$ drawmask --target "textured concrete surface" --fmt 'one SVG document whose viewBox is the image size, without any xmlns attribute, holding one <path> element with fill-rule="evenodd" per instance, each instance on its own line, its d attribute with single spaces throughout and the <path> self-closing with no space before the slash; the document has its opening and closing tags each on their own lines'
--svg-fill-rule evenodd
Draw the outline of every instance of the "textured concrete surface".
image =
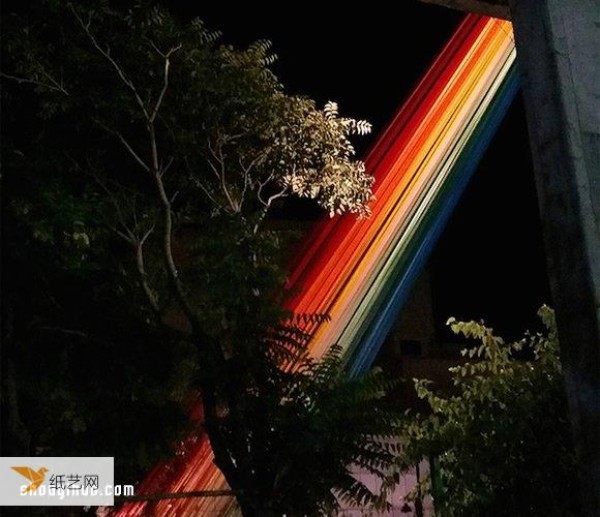
<svg viewBox="0 0 600 517">
<path fill-rule="evenodd" d="M 580 460 L 583 489 L 587 506 L 582 516 L 600 516 L 600 0 L 510 0 L 529 129 L 551 286 L 555 305 L 572 422 Z"/>
<path fill-rule="evenodd" d="M 497 18 L 510 19 L 510 11 L 508 5 L 508 0 L 420 0 L 426 3 L 430 3 L 468 12 L 483 14 Z"/>
</svg>

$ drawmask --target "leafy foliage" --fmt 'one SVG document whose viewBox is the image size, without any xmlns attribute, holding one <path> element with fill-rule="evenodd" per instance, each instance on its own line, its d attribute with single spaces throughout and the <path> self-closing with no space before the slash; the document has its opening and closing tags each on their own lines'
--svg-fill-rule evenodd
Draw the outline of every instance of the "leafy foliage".
<svg viewBox="0 0 600 517">
<path fill-rule="evenodd" d="M 292 372 L 276 366 L 259 369 L 265 375 L 248 384 L 238 403 L 240 410 L 230 414 L 220 423 L 232 456 L 246 480 L 251 480 L 254 488 L 247 496 L 243 491 L 239 498 L 246 512 L 251 515 L 284 515 L 296 516 L 325 514 L 337 508 L 338 500 L 363 506 L 386 508 L 387 490 L 394 485 L 392 470 L 398 452 L 394 438 L 399 432 L 402 414 L 385 395 L 399 383 L 376 370 L 356 379 L 347 379 L 344 375 L 340 348 L 334 346 L 320 362 L 305 356 L 302 346 L 293 354 L 295 367 Z M 352 463 L 378 476 L 382 482 L 380 493 L 375 493 L 353 477 L 349 469 Z M 288 337 L 291 329 L 287 328 L 281 332 Z"/>
<path fill-rule="evenodd" d="M 119 1 L 103 0 L 90 4 L 52 0 L 38 0 L 28 7 L 4 5 L 3 122 L 4 189 L 11 194 L 3 208 L 5 235 L 5 338 L 8 375 L 4 375 L 3 410 L 8 416 L 7 446 L 21 454 L 115 454 L 120 471 L 128 481 L 176 444 L 183 431 L 189 393 L 201 391 L 205 422 L 217 462 L 249 513 L 260 500 L 265 512 L 307 512 L 334 505 L 330 489 L 333 485 L 366 499 L 365 488 L 346 477 L 350 458 L 377 471 L 389 457 L 385 443 L 376 440 L 391 418 L 378 405 L 384 385 L 378 373 L 352 383 L 339 381 L 339 360 L 335 354 L 318 364 L 301 355 L 307 337 L 293 324 L 281 326 L 288 316 L 281 309 L 285 271 L 282 265 L 288 240 L 284 232 L 274 232 L 263 223 L 273 205 L 289 195 L 312 198 L 330 214 L 345 212 L 367 215 L 373 179 L 355 158 L 350 136 L 369 133 L 369 123 L 339 116 L 335 102 L 319 110 L 311 99 L 287 94 L 269 67 L 275 59 L 269 42 L 260 41 L 243 50 L 219 43 L 220 36 L 198 20 L 182 24 L 156 3 L 143 1 L 124 11 Z M 299 361 L 300 370 L 288 371 L 280 367 L 287 361 Z M 339 439 L 351 422 L 355 431 Z"/>
<path fill-rule="evenodd" d="M 122 146 L 124 166 L 148 168 L 152 166 L 144 141 L 145 126 L 151 118 L 162 157 L 169 166 L 169 177 L 186 191 L 195 204 L 204 202 L 216 211 L 228 214 L 266 210 L 276 200 L 291 194 L 314 198 L 331 213 L 345 211 L 366 214 L 373 179 L 365 173 L 363 162 L 353 160 L 354 150 L 348 138 L 351 134 L 367 134 L 371 128 L 367 122 L 339 117 L 336 103 L 330 103 L 320 111 L 309 98 L 287 95 L 269 67 L 275 59 L 268 41 L 260 41 L 243 50 L 217 44 L 219 33 L 209 31 L 199 19 L 187 25 L 178 25 L 164 9 L 143 1 L 125 15 L 112 10 L 109 3 L 101 2 L 92 9 L 67 2 L 39 2 L 50 19 L 35 21 L 35 30 L 19 20 L 8 26 L 6 48 L 10 59 L 4 75 L 33 87 L 41 100 L 40 109 L 49 118 L 67 110 L 82 116 L 84 125 L 93 122 L 92 135 Z M 84 167 L 95 166 L 105 173 L 106 164 L 95 160 Z M 108 176 L 122 183 L 122 174 L 117 170 Z M 61 59 L 55 59 L 52 52 L 61 52 Z M 54 40 L 53 28 L 59 31 L 59 38 Z"/>
<path fill-rule="evenodd" d="M 407 427 L 408 453 L 413 459 L 433 456 L 442 474 L 441 486 L 434 490 L 436 511 L 450 516 L 495 515 L 572 515 L 577 513 L 577 482 L 574 453 L 567 416 L 567 409 L 560 363 L 558 356 L 558 342 L 553 311 L 544 306 L 538 312 L 547 331 L 533 335 L 528 334 L 519 342 L 507 344 L 481 323 L 448 321 L 453 331 L 478 340 L 480 344 L 462 352 L 470 361 L 451 369 L 454 389 L 451 393 L 437 393 L 427 380 L 414 380 L 418 394 L 431 408 L 431 415 L 418 417 Z"/>
</svg>

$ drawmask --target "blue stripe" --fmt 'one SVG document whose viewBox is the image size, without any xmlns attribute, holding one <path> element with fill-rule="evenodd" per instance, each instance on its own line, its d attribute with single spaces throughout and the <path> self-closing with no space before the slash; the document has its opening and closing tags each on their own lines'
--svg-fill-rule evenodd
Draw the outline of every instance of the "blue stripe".
<svg viewBox="0 0 600 517">
<path fill-rule="evenodd" d="M 518 76 L 513 65 L 491 105 L 485 118 L 472 136 L 457 162 L 452 173 L 456 177 L 450 190 L 440 202 L 439 214 L 431 223 L 405 268 L 400 268 L 400 278 L 391 294 L 386 296 L 387 300 L 384 305 L 379 307 L 378 313 L 372 321 L 365 333 L 360 345 L 348 362 L 347 372 L 350 376 L 354 376 L 370 368 L 387 336 L 395 323 L 415 281 L 421 272 L 467 185 L 474 173 L 515 96 L 519 85 Z"/>
</svg>

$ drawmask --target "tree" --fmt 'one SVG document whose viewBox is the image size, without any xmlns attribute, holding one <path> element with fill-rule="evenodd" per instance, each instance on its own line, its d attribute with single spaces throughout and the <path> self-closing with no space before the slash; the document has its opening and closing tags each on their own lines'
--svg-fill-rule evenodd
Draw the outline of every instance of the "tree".
<svg viewBox="0 0 600 517">
<path fill-rule="evenodd" d="M 541 307 L 539 314 L 545 327 L 545 333 L 528 334 L 520 341 L 506 345 L 504 341 L 481 323 L 449 321 L 454 332 L 479 341 L 477 346 L 462 351 L 471 361 L 451 369 L 454 391 L 442 395 L 432 388 L 427 380 L 414 381 L 418 394 L 431 407 L 431 415 L 419 415 L 407 427 L 407 455 L 413 459 L 432 456 L 441 476 L 438 487 L 433 479 L 436 513 L 452 516 L 493 515 L 578 515 L 577 476 L 573 444 L 567 417 L 567 404 L 558 352 L 558 344 L 554 314 L 548 307 Z"/>
<path fill-rule="evenodd" d="M 125 11 L 116 2 L 102 1 L 86 7 L 74 2 L 47 0 L 23 10 L 5 8 L 4 125 L 5 189 L 11 197 L 4 207 L 6 302 L 3 306 L 6 367 L 3 402 L 11 450 L 69 455 L 78 452 L 115 455 L 121 472 L 133 477 L 183 435 L 186 402 L 194 389 L 201 393 L 206 430 L 219 465 L 247 515 L 270 515 L 302 505 L 301 513 L 334 504 L 329 491 L 335 483 L 365 501 L 366 490 L 346 475 L 349 456 L 381 473 L 391 450 L 378 436 L 395 423 L 381 396 L 385 384 L 378 374 L 352 383 L 340 380 L 338 360 L 332 355 L 322 364 L 311 362 L 301 351 L 306 339 L 282 311 L 285 237 L 262 224 L 272 207 L 290 194 L 313 199 L 331 214 L 346 212 L 367 215 L 373 179 L 355 159 L 349 135 L 368 133 L 368 123 L 340 117 L 334 102 L 319 110 L 311 99 L 286 94 L 269 66 L 274 60 L 268 41 L 257 42 L 244 51 L 218 44 L 219 34 L 208 30 L 199 20 L 181 24 L 160 6 L 144 1 Z M 307 438 L 304 447 L 319 448 L 327 476 L 307 476 L 300 484 L 291 472 L 290 458 L 309 460 L 289 443 L 298 426 Z M 351 442 L 334 441 L 334 431 L 353 414 L 347 400 L 356 401 L 364 413 Z M 299 369 L 284 369 L 293 360 Z M 302 501 L 290 498 L 300 490 Z"/>
<path fill-rule="evenodd" d="M 264 375 L 247 383 L 253 388 L 243 390 L 238 397 L 236 411 L 231 411 L 220 423 L 231 457 L 242 459 L 236 474 L 244 479 L 236 494 L 244 515 L 297 516 L 331 514 L 338 506 L 340 500 L 363 507 L 386 509 L 389 505 L 386 499 L 397 481 L 395 463 L 398 453 L 396 437 L 400 431 L 402 413 L 387 395 L 398 383 L 377 370 L 353 380 L 345 379 L 339 348 L 334 346 L 321 362 L 302 355 L 297 358 L 297 369 L 290 372 L 277 367 L 277 363 L 267 360 L 262 368 L 245 368 L 236 374 L 247 375 L 260 372 Z M 349 469 L 352 464 L 375 475 L 382 482 L 380 490 L 374 493 L 354 477 Z M 280 333 L 275 339 L 280 344 L 283 337 Z M 289 327 L 281 331 L 289 337 Z M 292 347 L 299 341 L 294 337 Z"/>
</svg>

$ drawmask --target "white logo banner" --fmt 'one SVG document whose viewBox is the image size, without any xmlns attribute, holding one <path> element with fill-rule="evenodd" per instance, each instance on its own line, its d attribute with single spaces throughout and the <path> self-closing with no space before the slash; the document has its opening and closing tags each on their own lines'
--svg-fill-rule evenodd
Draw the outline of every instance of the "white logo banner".
<svg viewBox="0 0 600 517">
<path fill-rule="evenodd" d="M 115 495 L 121 495 L 114 485 L 114 458 L 110 457 L 0 457 L 0 506 L 113 506 Z"/>
</svg>

